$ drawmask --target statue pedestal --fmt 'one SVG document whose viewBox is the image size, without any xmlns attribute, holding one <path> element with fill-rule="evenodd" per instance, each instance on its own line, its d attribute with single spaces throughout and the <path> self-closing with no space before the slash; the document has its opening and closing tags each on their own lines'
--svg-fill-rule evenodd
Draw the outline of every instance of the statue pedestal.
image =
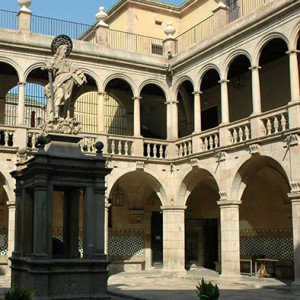
<svg viewBox="0 0 300 300">
<path fill-rule="evenodd" d="M 98 150 L 95 157 L 86 156 L 82 153 L 78 144 L 80 138 L 73 135 L 50 134 L 45 137 L 39 138 L 40 148 L 33 158 L 17 164 L 17 170 L 11 173 L 16 180 L 16 229 L 15 248 L 11 258 L 12 278 L 12 283 L 35 291 L 35 299 L 111 299 L 107 292 L 107 266 L 109 262 L 104 252 L 105 212 L 104 192 L 105 188 L 105 176 L 110 173 L 110 169 L 105 168 L 105 159 L 102 155 L 102 143 L 95 145 Z M 57 243 L 53 237 L 53 220 L 56 216 L 53 207 L 54 200 L 59 193 L 63 218 L 63 242 Z M 83 224 L 83 255 L 80 259 L 79 246 L 79 232 L 80 224 Z"/>
</svg>

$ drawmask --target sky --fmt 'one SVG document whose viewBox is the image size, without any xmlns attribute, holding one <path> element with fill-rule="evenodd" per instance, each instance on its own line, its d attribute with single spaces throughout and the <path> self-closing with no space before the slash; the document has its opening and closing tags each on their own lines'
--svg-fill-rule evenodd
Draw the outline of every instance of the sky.
<svg viewBox="0 0 300 300">
<path fill-rule="evenodd" d="M 33 15 L 55 18 L 57 19 L 71 21 L 79 23 L 91 25 L 96 21 L 95 14 L 99 11 L 99 7 L 104 6 L 106 12 L 108 10 L 119 1 L 115 0 L 32 0 L 32 5 L 28 8 L 32 11 Z M 0 0 L 0 9 L 5 10 L 14 11 L 18 11 L 20 7 L 17 0 Z M 161 0 L 159 1 L 177 5 L 182 4 L 186 0 Z"/>
</svg>

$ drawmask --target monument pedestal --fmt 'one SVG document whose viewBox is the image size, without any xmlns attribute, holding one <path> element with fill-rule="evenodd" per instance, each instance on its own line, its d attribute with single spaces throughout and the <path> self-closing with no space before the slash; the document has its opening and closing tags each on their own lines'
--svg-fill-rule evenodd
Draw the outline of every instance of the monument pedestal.
<svg viewBox="0 0 300 300">
<path fill-rule="evenodd" d="M 35 292 L 35 300 L 58 299 L 111 299 L 107 292 L 107 266 L 109 262 L 104 252 L 105 208 L 104 194 L 105 188 L 105 176 L 111 171 L 105 167 L 105 159 L 102 154 L 103 143 L 96 143 L 97 153 L 95 157 L 87 156 L 82 153 L 78 144 L 80 138 L 73 135 L 50 134 L 45 137 L 39 137 L 40 149 L 34 157 L 24 162 L 17 164 L 17 169 L 11 174 L 16 180 L 16 228 L 15 249 L 10 259 L 12 263 L 12 283 L 28 289 Z M 63 242 L 58 242 L 53 238 L 54 200 L 59 193 L 63 218 Z M 79 232 L 80 224 L 83 224 L 83 246 L 81 259 L 79 249 Z M 82 214 L 79 213 L 81 206 Z"/>
</svg>

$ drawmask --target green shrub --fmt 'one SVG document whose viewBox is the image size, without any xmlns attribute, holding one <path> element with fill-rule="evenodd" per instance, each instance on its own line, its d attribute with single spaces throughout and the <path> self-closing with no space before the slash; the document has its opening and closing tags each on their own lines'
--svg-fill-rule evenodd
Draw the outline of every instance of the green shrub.
<svg viewBox="0 0 300 300">
<path fill-rule="evenodd" d="M 13 285 L 11 289 L 6 292 L 5 291 L 5 295 L 4 300 L 34 300 L 34 292 L 29 291 L 25 288 L 22 288 L 16 285 Z"/>
<path fill-rule="evenodd" d="M 198 284 L 196 287 L 196 293 L 198 297 L 202 300 L 217 300 L 219 297 L 220 293 L 219 289 L 217 285 L 213 285 L 209 280 L 209 283 L 206 283 L 202 277 L 201 283 L 198 282 Z"/>
</svg>

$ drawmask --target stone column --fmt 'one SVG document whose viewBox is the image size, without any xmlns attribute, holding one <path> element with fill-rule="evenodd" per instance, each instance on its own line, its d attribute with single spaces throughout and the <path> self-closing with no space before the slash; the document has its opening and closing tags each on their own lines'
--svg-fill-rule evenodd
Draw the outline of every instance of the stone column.
<svg viewBox="0 0 300 300">
<path fill-rule="evenodd" d="M 177 108 L 178 101 L 171 101 L 169 102 L 165 102 L 165 104 L 167 107 L 166 112 L 167 110 L 167 139 L 170 140 L 174 140 L 178 138 L 178 106 Z"/>
<path fill-rule="evenodd" d="M 104 107 L 104 100 L 105 92 L 98 92 L 98 114 L 97 112 L 98 118 L 98 132 L 101 133 L 105 132 L 105 124 Z"/>
<path fill-rule="evenodd" d="M 290 198 L 292 206 L 292 218 L 293 234 L 294 256 L 294 280 L 293 284 L 298 285 L 300 285 L 300 191 L 299 186 L 300 188 L 300 183 L 298 183 L 298 191 L 293 191 L 287 195 Z"/>
<path fill-rule="evenodd" d="M 194 133 L 198 133 L 201 132 L 201 102 L 200 95 L 203 93 L 200 91 L 195 91 L 194 93 L 193 91 L 194 97 Z"/>
<path fill-rule="evenodd" d="M 300 51 L 298 50 L 291 50 L 286 53 L 289 55 L 290 73 L 290 81 L 291 97 L 291 101 L 300 101 L 299 81 L 299 75 L 298 60 L 297 53 L 299 53 Z"/>
<path fill-rule="evenodd" d="M 223 0 L 217 0 L 218 4 L 216 8 L 213 10 L 214 16 L 214 30 L 217 31 L 223 29 L 224 27 L 228 22 L 227 6 L 225 5 Z"/>
<path fill-rule="evenodd" d="M 0 124 L 5 124 L 5 108 L 6 100 L 5 98 L 3 99 L 0 98 Z"/>
<path fill-rule="evenodd" d="M 227 84 L 229 81 L 229 80 L 224 79 L 219 81 L 220 85 L 221 83 L 221 108 L 222 124 L 227 124 L 229 121 L 229 107 L 228 92 L 228 88 Z"/>
<path fill-rule="evenodd" d="M 109 44 L 108 36 L 109 34 L 109 27 L 105 22 L 108 16 L 106 12 L 104 12 L 104 7 L 100 6 L 99 11 L 96 15 L 98 22 L 96 26 L 95 37 L 96 35 L 96 43 L 101 46 L 107 47 Z"/>
<path fill-rule="evenodd" d="M 30 33 L 31 22 L 31 18 L 32 12 L 27 8 L 30 6 L 31 2 L 31 0 L 26 0 L 28 1 L 21 1 L 24 3 L 20 4 L 22 6 L 18 13 L 18 27 L 19 31 L 26 32 Z"/>
<path fill-rule="evenodd" d="M 253 66 L 249 68 L 251 70 L 252 78 L 252 98 L 253 114 L 260 114 L 261 112 L 261 95 L 260 86 L 259 69 L 262 67 L 258 66 Z"/>
<path fill-rule="evenodd" d="M 17 185 L 15 191 L 16 203 L 14 206 L 14 210 L 13 208 L 15 214 L 12 216 L 14 220 L 14 224 L 13 226 L 15 230 L 14 233 L 14 243 L 13 256 L 21 256 L 22 248 L 22 214 L 24 207 L 24 201 L 22 201 L 22 194 L 23 192 L 22 187 Z M 9 207 L 9 224 L 10 226 L 12 220 L 10 219 L 11 215 L 10 206 Z M 10 227 L 9 230 L 10 232 Z"/>
<path fill-rule="evenodd" d="M 162 273 L 181 275 L 186 274 L 185 265 L 185 211 L 186 207 L 166 206 L 161 207 L 163 212 L 163 268 Z"/>
<path fill-rule="evenodd" d="M 48 203 L 49 199 L 48 188 L 48 183 L 46 178 L 40 178 L 41 183 L 37 186 L 35 186 L 33 192 L 34 196 L 33 211 L 33 256 L 42 257 L 48 257 L 48 216 L 49 212 L 48 211 Z"/>
<path fill-rule="evenodd" d="M 141 135 L 141 127 L 140 110 L 140 103 L 141 97 L 135 97 L 131 98 L 134 100 L 134 136 L 136 137 L 140 137 Z"/>
<path fill-rule="evenodd" d="M 16 206 L 14 201 L 9 201 L 7 202 L 8 208 L 8 256 L 9 258 L 12 254 L 15 248 L 15 228 L 16 217 L 15 219 L 16 211 Z M 19 237 L 18 238 L 19 240 Z"/>
<path fill-rule="evenodd" d="M 26 83 L 24 82 L 19 82 L 19 92 L 18 107 L 17 114 L 18 112 L 17 119 L 17 124 L 19 125 L 23 125 L 25 124 L 24 120 L 25 104 L 25 87 Z"/>
<path fill-rule="evenodd" d="M 109 215 L 109 211 L 111 207 L 112 204 L 110 203 L 106 200 L 105 203 L 105 244 L 104 242 L 105 248 L 105 254 L 108 255 L 108 237 L 109 233 L 108 229 L 109 221 L 108 223 Z"/>
<path fill-rule="evenodd" d="M 240 277 L 240 243 L 239 220 L 239 206 L 241 203 L 240 201 L 220 200 L 218 203 L 220 207 L 221 246 L 221 276 L 226 277 Z"/>
</svg>

